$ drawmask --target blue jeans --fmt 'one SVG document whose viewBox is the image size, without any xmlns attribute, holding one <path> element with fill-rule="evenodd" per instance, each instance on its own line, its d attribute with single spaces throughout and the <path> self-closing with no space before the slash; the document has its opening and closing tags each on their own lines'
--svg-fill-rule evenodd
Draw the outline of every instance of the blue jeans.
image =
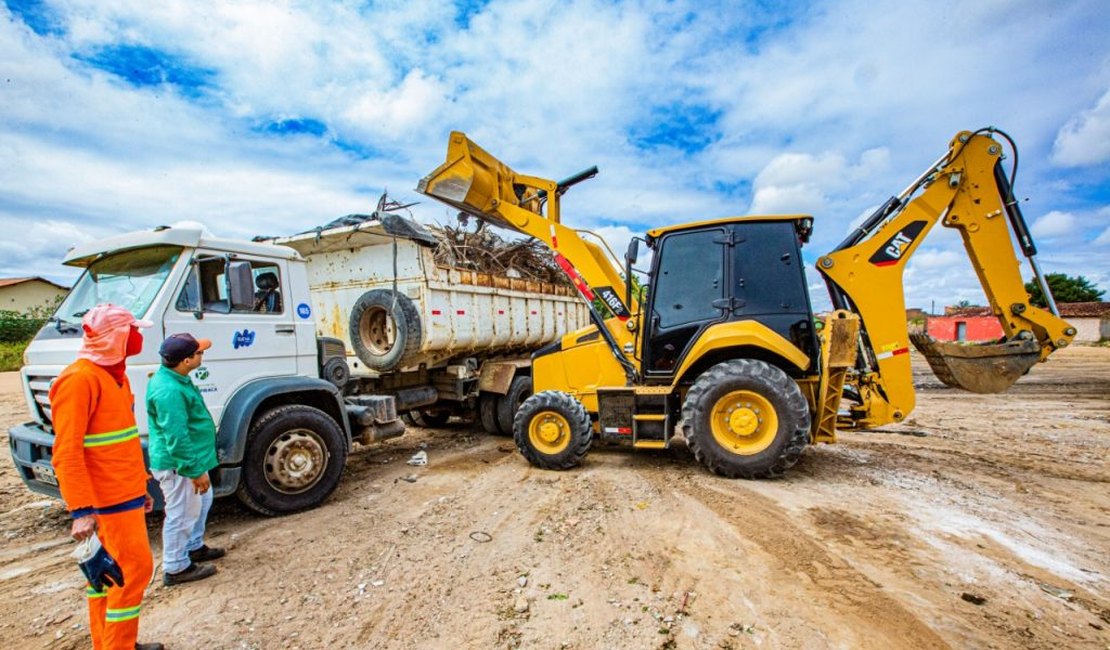
<svg viewBox="0 0 1110 650">
<path fill-rule="evenodd" d="M 211 487 L 204 494 L 195 494 L 192 480 L 172 470 L 153 470 L 152 474 L 159 483 L 164 499 L 164 512 L 165 516 L 162 529 L 163 545 L 163 573 L 178 573 L 188 568 L 190 564 L 188 553 L 202 547 L 207 517 L 213 501 L 213 491 Z"/>
</svg>

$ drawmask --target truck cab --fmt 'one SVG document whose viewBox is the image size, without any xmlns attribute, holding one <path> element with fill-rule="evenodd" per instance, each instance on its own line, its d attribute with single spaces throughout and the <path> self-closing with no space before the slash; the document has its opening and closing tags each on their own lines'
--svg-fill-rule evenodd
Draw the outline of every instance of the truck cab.
<svg viewBox="0 0 1110 650">
<path fill-rule="evenodd" d="M 82 342 L 81 317 L 97 303 L 114 303 L 156 324 L 145 330 L 143 352 L 128 359 L 128 376 L 135 395 L 135 415 L 145 446 L 147 421 L 144 398 L 148 380 L 159 366 L 158 346 L 168 334 L 187 332 L 214 342 L 193 377 L 217 426 L 218 468 L 211 473 L 217 497 L 236 493 L 249 507 L 266 514 L 279 514 L 314 507 L 335 489 L 352 442 L 379 440 L 403 433 L 391 396 L 345 398 L 334 383 L 321 378 L 328 360 L 345 356 L 342 343 L 317 337 L 304 260 L 294 249 L 279 245 L 212 238 L 195 229 L 161 228 L 115 237 L 77 246 L 68 253 L 63 263 L 85 270 L 52 319 L 28 346 L 21 375 L 31 420 L 10 430 L 11 453 L 23 481 L 35 492 L 58 496 L 57 481 L 50 464 L 53 439 L 48 395 L 51 383 L 76 356 Z"/>
</svg>

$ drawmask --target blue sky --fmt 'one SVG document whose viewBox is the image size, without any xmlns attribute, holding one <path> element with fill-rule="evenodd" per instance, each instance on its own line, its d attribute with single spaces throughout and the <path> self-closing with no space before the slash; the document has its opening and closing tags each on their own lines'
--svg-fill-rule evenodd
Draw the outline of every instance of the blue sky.
<svg viewBox="0 0 1110 650">
<path fill-rule="evenodd" d="M 572 225 L 599 231 L 620 251 L 631 235 L 659 225 L 748 213 L 806 212 L 815 215 L 816 234 L 805 252 L 810 262 L 842 239 L 854 221 L 903 188 L 943 153 L 955 132 L 991 125 L 1007 130 L 1021 147 L 1016 192 L 1037 239 L 1042 270 L 1086 276 L 1110 294 L 1110 15 L 1102 1 L 861 2 L 503 1 L 266 2 L 5 0 L 0 15 L 0 277 L 35 275 L 70 283 L 76 274 L 59 264 L 67 248 L 81 241 L 164 224 L 199 222 L 221 237 L 300 232 L 348 213 L 371 211 L 383 189 L 403 202 L 423 201 L 412 210 L 422 221 L 448 223 L 452 214 L 413 191 L 419 178 L 443 161 L 449 131 L 461 130 L 519 171 L 558 179 L 596 163 L 602 174 L 565 195 L 563 218 Z M 907 272 L 907 303 L 922 307 L 984 300 L 957 236 L 938 227 L 914 257 Z M 812 291 L 820 306 L 824 290 L 811 269 Z"/>
</svg>

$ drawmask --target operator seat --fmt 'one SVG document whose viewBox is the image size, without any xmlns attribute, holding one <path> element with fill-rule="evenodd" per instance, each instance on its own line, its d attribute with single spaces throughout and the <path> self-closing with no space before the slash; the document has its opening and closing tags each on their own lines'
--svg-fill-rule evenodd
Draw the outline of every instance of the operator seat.
<svg viewBox="0 0 1110 650">
<path fill-rule="evenodd" d="M 282 311 L 281 295 L 279 289 L 279 283 L 277 275 L 272 272 L 265 272 L 258 275 L 255 281 L 258 290 L 255 293 L 255 302 L 254 311 L 261 312 L 276 313 Z"/>
</svg>

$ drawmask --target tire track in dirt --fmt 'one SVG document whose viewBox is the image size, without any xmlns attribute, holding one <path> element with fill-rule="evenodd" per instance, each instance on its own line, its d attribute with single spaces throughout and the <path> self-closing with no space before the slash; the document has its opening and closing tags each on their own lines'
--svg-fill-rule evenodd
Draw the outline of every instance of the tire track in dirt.
<svg viewBox="0 0 1110 650">
<path fill-rule="evenodd" d="M 779 574 L 775 584 L 783 585 L 796 584 L 796 589 L 784 589 L 786 596 L 796 599 L 810 611 L 831 612 L 843 630 L 866 630 L 864 634 L 846 639 L 853 648 L 949 648 L 949 644 L 912 612 L 885 592 L 882 586 L 856 569 L 843 558 L 831 552 L 822 540 L 816 539 L 794 523 L 791 516 L 772 501 L 734 482 L 719 486 L 720 480 L 712 477 L 695 477 L 691 484 L 675 485 L 660 481 L 660 488 L 670 489 L 677 500 L 686 502 L 686 509 L 692 503 L 701 505 L 735 530 L 737 535 L 759 547 L 776 565 L 771 569 Z M 791 581 L 788 576 L 795 576 L 801 580 Z"/>
</svg>

